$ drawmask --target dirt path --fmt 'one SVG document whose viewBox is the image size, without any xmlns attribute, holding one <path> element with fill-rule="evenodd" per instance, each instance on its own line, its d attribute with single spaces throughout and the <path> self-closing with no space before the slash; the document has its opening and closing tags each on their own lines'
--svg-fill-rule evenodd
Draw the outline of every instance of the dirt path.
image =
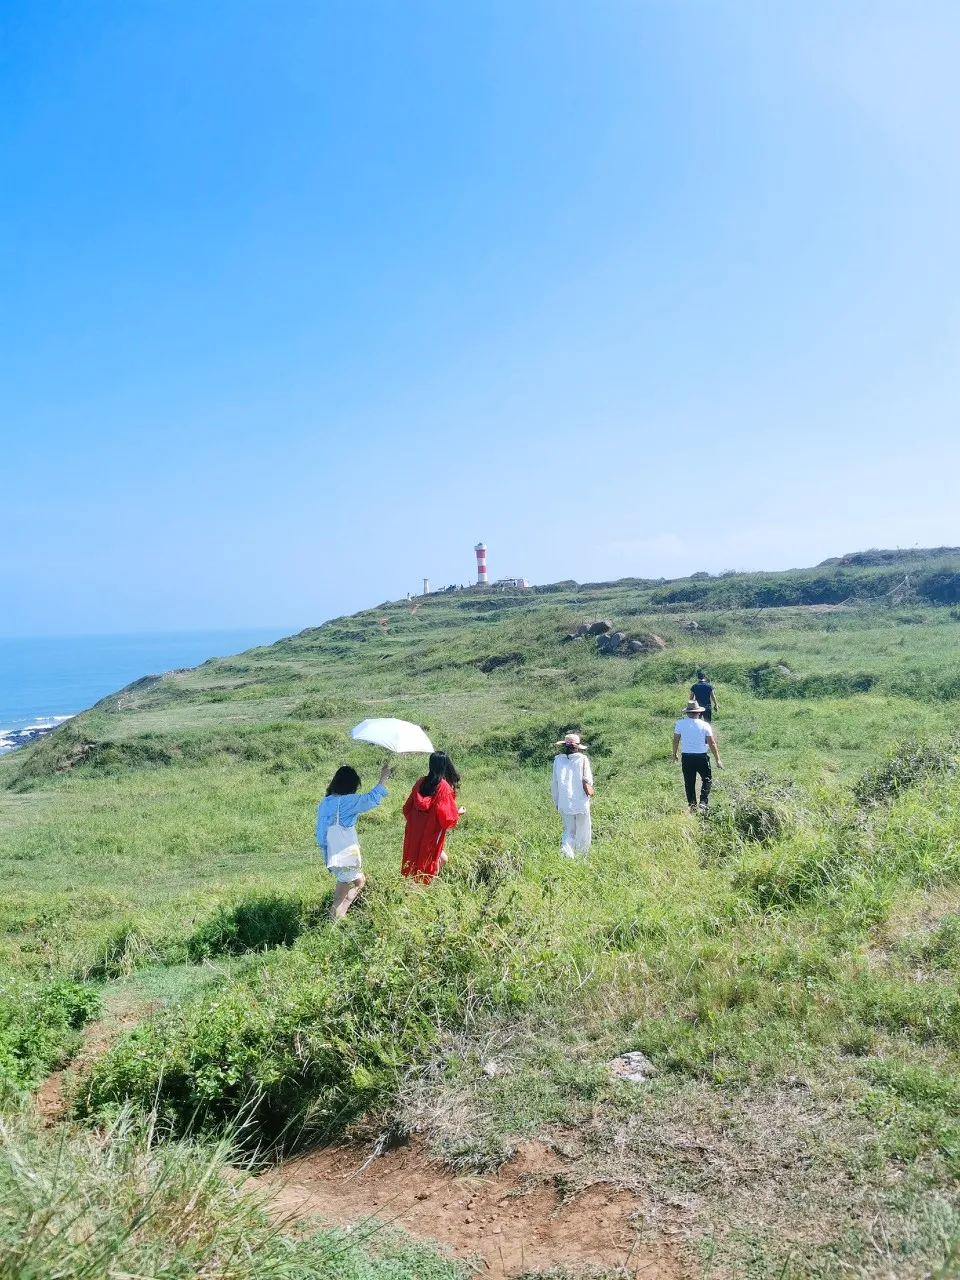
<svg viewBox="0 0 960 1280">
<path fill-rule="evenodd" d="M 119 1035 L 135 1026 L 153 1008 L 152 1004 L 132 1000 L 119 1002 L 102 1017 L 88 1024 L 83 1030 L 83 1043 L 78 1053 L 66 1067 L 49 1075 L 34 1092 L 34 1109 L 48 1127 L 65 1117 L 68 1107 L 65 1089 L 68 1080 L 74 1077 L 86 1066 L 106 1051 Z"/>
<path fill-rule="evenodd" d="M 562 1191 L 566 1161 L 540 1143 L 526 1143 L 509 1164 L 493 1176 L 457 1176 L 433 1160 L 415 1143 L 373 1159 L 355 1148 L 332 1148 L 291 1161 L 261 1178 L 261 1184 L 274 1188 L 273 1206 L 278 1215 L 315 1216 L 337 1226 L 376 1222 L 397 1225 L 415 1236 L 441 1242 L 459 1258 L 473 1260 L 483 1280 L 500 1280 L 554 1267 L 618 1267 L 639 1280 L 681 1280 L 687 1272 L 668 1247 L 643 1230 L 640 1201 L 631 1193 L 602 1183 L 564 1200 Z"/>
</svg>

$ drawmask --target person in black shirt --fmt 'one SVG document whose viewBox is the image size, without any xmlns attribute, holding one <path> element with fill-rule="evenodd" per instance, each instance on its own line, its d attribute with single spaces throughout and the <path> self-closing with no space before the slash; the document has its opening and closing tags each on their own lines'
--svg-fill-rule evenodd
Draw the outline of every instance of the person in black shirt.
<svg viewBox="0 0 960 1280">
<path fill-rule="evenodd" d="M 717 701 L 713 685 L 707 679 L 704 670 L 697 670 L 697 681 L 691 686 L 691 697 L 703 707 L 703 720 L 709 723 L 712 722 L 712 714 L 717 708 Z"/>
</svg>

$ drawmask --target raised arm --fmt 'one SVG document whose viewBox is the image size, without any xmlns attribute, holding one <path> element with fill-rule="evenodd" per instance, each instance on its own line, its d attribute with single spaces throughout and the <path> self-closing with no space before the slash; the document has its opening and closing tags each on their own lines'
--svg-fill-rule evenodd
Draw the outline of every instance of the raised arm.
<svg viewBox="0 0 960 1280">
<path fill-rule="evenodd" d="M 374 787 L 367 792 L 351 797 L 351 807 L 357 815 L 377 807 L 388 794 L 387 789 L 382 782 L 378 782 Z"/>
</svg>

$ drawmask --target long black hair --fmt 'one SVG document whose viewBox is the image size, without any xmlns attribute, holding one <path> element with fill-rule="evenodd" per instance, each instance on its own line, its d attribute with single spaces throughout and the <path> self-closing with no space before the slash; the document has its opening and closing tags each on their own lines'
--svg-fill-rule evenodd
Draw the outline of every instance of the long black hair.
<svg viewBox="0 0 960 1280">
<path fill-rule="evenodd" d="M 455 790 L 460 782 L 460 776 L 447 753 L 442 751 L 431 754 L 429 761 L 429 770 L 427 776 L 420 781 L 419 792 L 422 796 L 430 796 L 434 794 L 441 780 L 446 781 Z"/>
<path fill-rule="evenodd" d="M 337 769 L 326 791 L 327 796 L 334 795 L 338 796 L 354 794 L 359 790 L 361 779 L 356 770 L 352 766 L 343 765 Z"/>
</svg>

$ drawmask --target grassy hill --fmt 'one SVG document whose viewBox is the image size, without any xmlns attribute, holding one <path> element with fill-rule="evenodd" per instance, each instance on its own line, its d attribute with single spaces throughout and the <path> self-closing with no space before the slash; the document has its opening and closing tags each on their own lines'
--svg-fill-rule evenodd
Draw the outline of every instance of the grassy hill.
<svg viewBox="0 0 960 1280">
<path fill-rule="evenodd" d="M 8 1107 L 75 1051 L 98 1007 L 134 1026 L 85 1059 L 73 1086 L 75 1178 L 107 1185 L 89 1126 L 109 1124 L 139 1160 L 136 1115 L 153 1111 L 160 1132 L 199 1162 L 222 1136 L 276 1155 L 358 1127 L 366 1134 L 417 1132 L 456 1169 L 491 1170 L 532 1134 L 564 1146 L 574 1188 L 605 1178 L 629 1187 L 684 1241 L 693 1275 L 956 1274 L 960 1156 L 960 823 L 955 720 L 960 678 L 960 551 L 857 553 L 806 571 L 450 593 L 386 604 L 233 657 L 134 683 L 32 747 L 0 760 L 0 960 L 7 975 L 0 1011 L 0 1065 Z M 341 928 L 325 924 L 329 887 L 312 839 L 314 809 L 336 764 L 351 762 L 371 784 L 381 754 L 348 741 L 349 725 L 379 713 L 418 720 L 457 760 L 468 815 L 450 843 L 451 866 L 428 892 L 399 877 L 400 807 L 422 761 L 401 759 L 386 805 L 363 820 L 364 859 L 372 885 Z M 698 665 L 717 681 L 723 772 L 706 822 L 688 816 L 669 749 L 673 723 Z M 561 859 L 548 779 L 555 737 L 572 727 L 591 743 L 597 781 L 594 852 L 585 864 Z M 571 631 L 600 617 L 647 646 L 610 656 Z M 645 1086 L 610 1082 L 606 1062 L 631 1049 L 646 1052 L 658 1072 Z M 408 1274 L 456 1274 L 418 1254 Z M 402 1264 L 356 1256 L 357 1275 Z M 45 1151 L 28 1127 L 13 1146 Z M 25 1239 L 24 1217 L 7 1222 L 9 1239 Z M 314 1254 L 302 1274 L 323 1274 Z"/>
</svg>

